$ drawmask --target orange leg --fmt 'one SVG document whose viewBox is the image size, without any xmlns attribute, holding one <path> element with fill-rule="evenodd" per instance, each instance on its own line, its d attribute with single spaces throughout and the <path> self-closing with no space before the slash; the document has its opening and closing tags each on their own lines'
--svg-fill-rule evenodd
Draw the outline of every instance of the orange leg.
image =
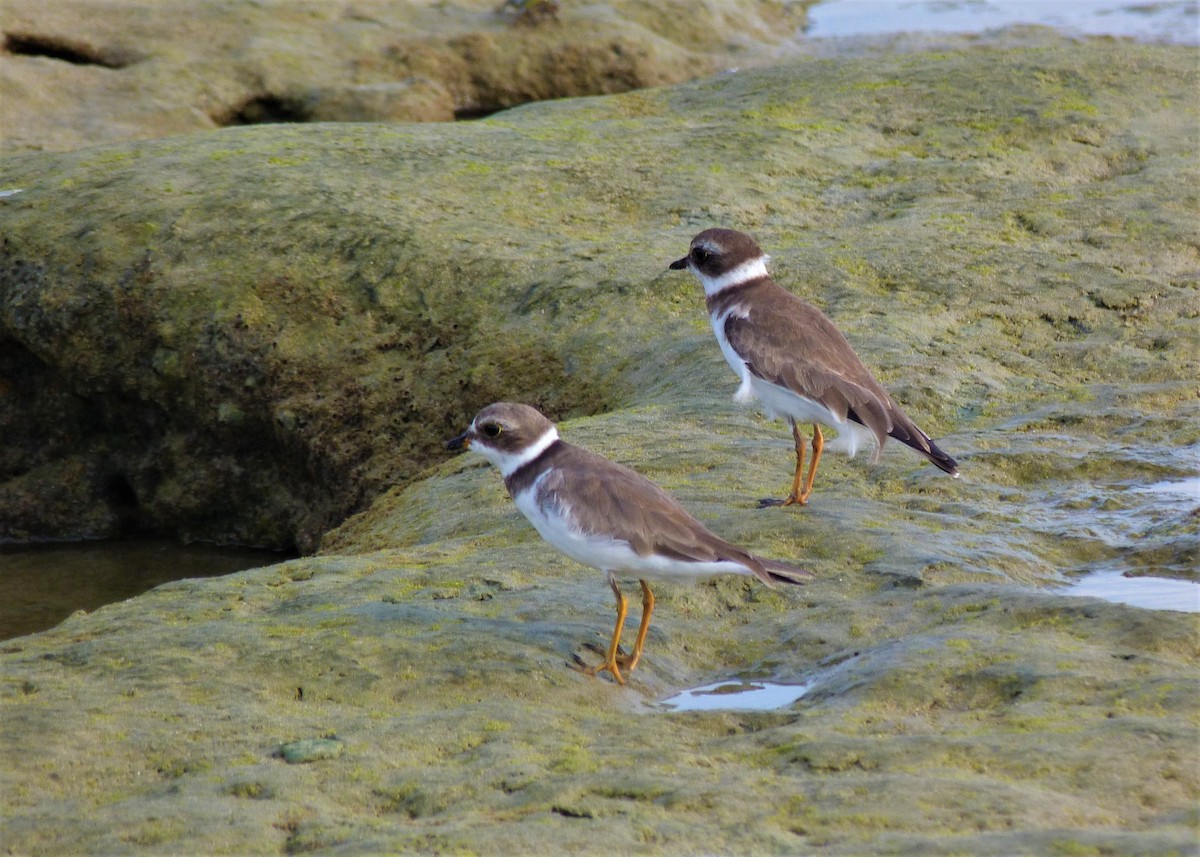
<svg viewBox="0 0 1200 857">
<path fill-rule="evenodd" d="M 820 425 L 813 423 L 813 429 L 814 433 L 812 441 L 813 455 L 804 488 L 796 500 L 802 505 L 806 505 L 813 490 L 813 484 L 817 467 L 823 451 L 824 440 Z M 797 470 L 797 480 L 799 475 L 799 470 Z"/>
<path fill-rule="evenodd" d="M 640 580 L 643 596 L 643 611 L 640 625 L 633 650 L 630 655 L 618 655 L 617 662 L 630 673 L 634 670 L 641 657 L 656 599 L 645 580 Z"/>
<path fill-rule="evenodd" d="M 759 504 L 760 508 L 775 506 L 787 506 L 795 504 L 805 505 L 807 501 L 807 494 L 802 494 L 801 489 L 805 451 L 805 441 L 794 420 L 789 420 L 793 436 L 796 459 L 796 464 L 791 491 L 785 499 L 779 500 L 771 498 L 760 500 Z M 811 480 L 814 474 L 810 469 L 809 486 L 808 490 L 811 494 Z M 817 449 L 815 435 L 814 437 L 814 450 Z"/>
<path fill-rule="evenodd" d="M 608 581 L 617 601 L 617 617 L 613 634 L 604 661 L 596 666 L 584 668 L 583 672 L 590 675 L 597 675 L 605 670 L 611 672 L 617 683 L 623 685 L 625 681 L 621 674 L 617 654 L 627 613 L 628 603 L 611 571 L 608 576 Z M 635 656 L 632 664 L 628 667 L 631 671 L 640 653 L 640 645 L 635 648 Z M 638 644 L 642 641 L 643 634 L 639 633 Z M 643 620 L 644 625 L 649 624 L 644 615 Z"/>
</svg>

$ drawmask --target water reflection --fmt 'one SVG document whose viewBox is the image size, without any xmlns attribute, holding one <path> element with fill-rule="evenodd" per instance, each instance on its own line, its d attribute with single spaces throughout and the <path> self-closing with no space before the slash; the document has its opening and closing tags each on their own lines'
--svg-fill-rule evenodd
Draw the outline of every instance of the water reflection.
<svg viewBox="0 0 1200 857">
<path fill-rule="evenodd" d="M 1200 502 L 1200 476 L 1188 479 L 1178 480 L 1165 480 L 1144 486 L 1135 487 L 1131 490 L 1137 493 L 1144 493 L 1166 495 L 1196 502 Z"/>
<path fill-rule="evenodd" d="M 271 551 L 198 545 L 183 546 L 167 540 L 142 540 L 134 541 L 104 541 L 28 546 L 0 546 L 0 640 L 48 629 L 78 610 L 89 610 L 141 594 L 161 584 L 179 579 L 211 577 L 282 561 L 288 557 Z"/>
<path fill-rule="evenodd" d="M 771 682 L 735 679 L 718 682 L 687 690 L 662 701 L 662 705 L 669 707 L 674 711 L 707 711 L 722 710 L 763 711 L 787 707 L 801 698 L 810 688 L 812 684 L 780 684 Z"/>
<path fill-rule="evenodd" d="M 1095 597 L 1108 601 L 1153 610 L 1168 610 L 1180 612 L 1200 612 L 1200 584 L 1194 581 L 1150 576 L 1126 576 L 1119 570 L 1102 570 L 1085 575 L 1070 585 L 1058 590 L 1059 594 L 1080 597 Z"/>
</svg>

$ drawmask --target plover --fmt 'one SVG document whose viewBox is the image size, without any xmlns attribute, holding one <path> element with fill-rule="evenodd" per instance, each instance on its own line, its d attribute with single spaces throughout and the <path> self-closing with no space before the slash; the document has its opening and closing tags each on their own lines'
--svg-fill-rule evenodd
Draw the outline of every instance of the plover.
<svg viewBox="0 0 1200 857">
<path fill-rule="evenodd" d="M 465 432 L 445 443 L 449 450 L 468 448 L 481 453 L 501 471 L 507 490 L 517 506 L 544 539 L 572 559 L 605 572 L 616 599 L 617 620 L 603 663 L 582 670 L 593 675 L 608 671 L 618 683 L 625 684 L 622 669 L 631 673 L 641 657 L 655 601 L 648 581 L 693 581 L 724 574 L 751 576 L 770 586 L 773 582 L 802 583 L 812 574 L 787 564 L 757 557 L 712 533 L 673 498 L 642 475 L 605 457 L 562 441 L 554 424 L 537 410 L 524 404 L 494 403 L 480 411 Z M 627 614 L 627 599 L 620 589 L 621 576 L 638 577 L 643 597 L 643 611 L 634 647 L 627 656 L 618 648 Z"/>
<path fill-rule="evenodd" d="M 958 477 L 957 463 L 917 427 L 869 372 L 840 331 L 822 311 L 775 284 L 766 270 L 768 258 L 749 235 L 729 229 L 713 228 L 694 236 L 687 256 L 669 264 L 671 270 L 688 270 L 702 283 L 713 329 L 725 358 L 742 381 L 733 399 L 742 403 L 758 397 L 769 415 L 788 419 L 795 445 L 796 465 L 791 491 L 784 500 L 761 500 L 760 506 L 807 504 L 824 444 L 821 424 L 847 435 L 846 450 L 852 457 L 861 444 L 875 442 L 874 462 L 890 436 L 916 450 L 945 472 Z M 805 442 L 796 423 L 813 423 L 812 459 L 802 487 Z"/>
</svg>

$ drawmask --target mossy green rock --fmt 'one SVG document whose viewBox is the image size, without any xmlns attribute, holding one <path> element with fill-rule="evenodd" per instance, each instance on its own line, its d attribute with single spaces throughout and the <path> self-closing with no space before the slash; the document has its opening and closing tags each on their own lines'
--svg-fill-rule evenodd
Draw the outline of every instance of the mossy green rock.
<svg viewBox="0 0 1200 857">
<path fill-rule="evenodd" d="M 323 544 L 321 554 L 220 579 L 179 582 L 0 647 L 0 840 L 17 853 L 479 853 L 1182 854 L 1196 851 L 1200 639 L 1195 616 L 1060 597 L 1037 587 L 1094 567 L 1194 574 L 1199 525 L 1192 504 L 1146 488 L 1193 477 L 1199 440 L 1195 51 L 1101 43 L 811 62 L 615 97 L 531 106 L 466 126 L 326 126 L 249 129 L 5 162 L 0 189 L 24 189 L 0 201 L 6 428 L 34 449 L 22 412 L 46 428 L 100 414 L 85 442 L 63 431 L 36 467 L 121 476 L 141 515 L 198 528 L 202 509 L 229 532 L 255 531 L 248 509 Z M 804 589 L 770 590 L 739 579 L 661 590 L 645 658 L 624 689 L 569 668 L 607 638 L 613 605 L 601 576 L 553 554 L 506 500 L 498 474 L 474 457 L 435 462 L 430 454 L 486 397 L 530 398 L 565 416 L 564 435 L 648 473 L 717 531 L 765 555 L 806 563 L 818 577 Z M 777 280 L 825 307 L 910 412 L 963 466 L 955 481 L 891 445 L 879 464 L 826 457 L 808 509 L 757 511 L 754 500 L 786 488 L 791 444 L 782 427 L 728 401 L 736 385 L 710 336 L 696 283 L 665 271 L 696 230 L 718 223 L 751 230 L 771 255 Z M 676 713 L 657 704 L 681 689 L 733 677 L 812 683 L 792 708 L 764 713 Z M 272 755 L 282 744 L 336 734 L 342 755 L 296 766 Z M 6 460 L 5 510 L 39 477 Z M 202 462 L 227 445 L 230 459 L 207 500 Z"/>
<path fill-rule="evenodd" d="M 868 62 L 818 62 L 612 98 L 531 106 L 473 125 L 336 125 L 263 127 L 5 161 L 0 216 L 0 356 L 8 386 L 1 401 L 0 538 L 81 537 L 148 529 L 196 539 L 310 549 L 328 529 L 390 486 L 412 480 L 478 407 L 498 398 L 530 400 L 558 416 L 600 412 L 631 401 L 700 400 L 727 419 L 727 372 L 706 333 L 696 285 L 664 270 L 698 228 L 721 222 L 751 229 L 774 256 L 779 279 L 826 307 L 902 401 L 935 437 L 954 429 L 950 452 L 971 457 L 970 485 L 1014 500 L 1050 479 L 1152 482 L 1191 467 L 1176 451 L 1196 443 L 1196 320 L 1191 75 L 1188 50 L 1097 45 L 1069 49 L 912 56 Z M 1048 552 L 1074 541 L 1074 504 L 1108 502 L 1090 494 L 1065 498 L 1038 536 Z M 1048 570 L 1035 552 L 1001 570 L 1036 575 Z M 1078 445 L 1072 422 L 1108 444 L 1104 451 Z M 871 482 L 860 465 L 847 478 Z"/>
</svg>

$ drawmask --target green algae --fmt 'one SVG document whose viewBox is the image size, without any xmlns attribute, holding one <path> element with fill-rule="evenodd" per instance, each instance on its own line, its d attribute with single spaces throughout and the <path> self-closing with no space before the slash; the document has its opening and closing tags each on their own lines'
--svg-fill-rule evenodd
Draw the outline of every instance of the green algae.
<svg viewBox="0 0 1200 857">
<path fill-rule="evenodd" d="M 1188 475 L 1195 416 L 1194 159 L 1194 56 L 1188 50 L 1096 44 L 799 64 L 628 96 L 532 106 L 470 126 L 252 129 L 130 147 L 105 164 L 103 153 L 5 162 L 5 186 L 69 179 L 88 191 L 77 201 L 36 193 L 2 202 L 8 259 L 41 260 L 57 272 L 39 279 L 5 268 L 4 329 L 47 360 L 87 318 L 78 301 L 96 301 L 93 335 L 60 360 L 97 392 L 111 384 L 220 425 L 221 406 L 314 466 L 320 491 L 363 491 L 317 556 L 215 580 L 169 586 L 0 648 L 5 840 L 30 853 L 170 850 L 177 842 L 208 851 L 771 853 L 1185 853 L 1195 842 L 1198 631 L 1194 617 L 1053 596 L 1034 587 L 1103 562 L 1151 570 L 1196 536 L 1186 510 L 1148 509 L 1129 488 Z M 431 450 L 466 424 L 472 397 L 545 397 L 566 437 L 645 471 L 723 536 L 817 572 L 806 588 L 769 591 L 737 579 L 661 590 L 645 658 L 626 689 L 576 673 L 568 665 L 608 638 L 614 607 L 601 575 L 554 554 L 512 507 L 495 472 L 468 458 L 438 461 Z M 717 222 L 749 228 L 764 243 L 779 281 L 825 307 L 903 403 L 963 461 L 963 479 L 950 481 L 891 446 L 878 464 L 827 457 L 812 505 L 795 513 L 753 507 L 786 486 L 791 456 L 786 427 L 728 402 L 736 384 L 712 343 L 695 283 L 662 270 L 698 229 Z M 813 684 L 793 708 L 768 713 L 661 713 L 654 703 L 682 689 L 733 675 Z M 271 754 L 300 735 L 333 735 L 343 750 L 315 765 L 283 765 Z M 182 473 L 217 460 L 182 434 L 155 450 Z M 108 187 L 142 201 L 109 224 L 83 213 Z M 1097 531 L 1113 508 L 1164 528 L 1161 536 Z M 211 184 L 195 210 L 156 196 L 166 172 L 177 189 Z M 209 501 L 263 512 L 259 487 L 232 485 Z M 261 162 L 303 154 L 324 168 L 307 172 Z M 79 263 L 103 286 L 94 297 L 70 272 Z M 307 525 L 318 535 L 338 516 L 326 508 Z M 222 242 L 222 254 L 198 258 L 201 241 Z"/>
<path fill-rule="evenodd" d="M 343 743 L 335 739 L 325 738 L 307 738 L 280 745 L 275 754 L 289 764 L 305 764 L 339 757 L 344 751 L 345 747 Z"/>
</svg>

